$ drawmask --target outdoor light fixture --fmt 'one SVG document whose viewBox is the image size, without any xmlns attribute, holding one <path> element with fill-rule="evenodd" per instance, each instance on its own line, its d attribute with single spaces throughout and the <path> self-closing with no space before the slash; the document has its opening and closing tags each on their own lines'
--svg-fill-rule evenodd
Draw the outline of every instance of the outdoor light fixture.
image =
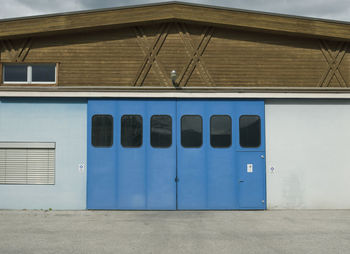
<svg viewBox="0 0 350 254">
<path fill-rule="evenodd" d="M 177 77 L 177 74 L 175 70 L 172 70 L 170 74 L 170 77 L 172 81 L 172 84 L 176 87 L 178 87 L 178 85 L 176 81 Z"/>
</svg>

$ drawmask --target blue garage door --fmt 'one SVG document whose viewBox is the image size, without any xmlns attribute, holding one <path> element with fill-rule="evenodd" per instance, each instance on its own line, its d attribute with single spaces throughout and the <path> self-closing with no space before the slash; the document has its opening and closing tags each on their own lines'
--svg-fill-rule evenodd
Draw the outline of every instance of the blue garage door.
<svg viewBox="0 0 350 254">
<path fill-rule="evenodd" d="M 88 164 L 87 203 L 88 209 L 130 209 L 171 210 L 176 209 L 176 143 L 172 142 L 175 138 L 176 132 L 176 101 L 146 100 L 89 100 L 88 105 Z"/>
<path fill-rule="evenodd" d="M 264 150 L 265 144 L 264 135 L 264 105 L 263 101 L 204 100 L 198 101 L 179 100 L 177 104 L 177 115 L 178 129 L 177 144 L 178 158 L 177 162 L 178 178 L 178 209 L 265 209 L 265 154 Z"/>
<path fill-rule="evenodd" d="M 185 210 L 210 209 L 265 209 L 265 170 L 264 101 L 210 100 L 88 100 L 88 186 L 87 191 L 88 209 L 172 210 L 179 209 Z"/>
</svg>

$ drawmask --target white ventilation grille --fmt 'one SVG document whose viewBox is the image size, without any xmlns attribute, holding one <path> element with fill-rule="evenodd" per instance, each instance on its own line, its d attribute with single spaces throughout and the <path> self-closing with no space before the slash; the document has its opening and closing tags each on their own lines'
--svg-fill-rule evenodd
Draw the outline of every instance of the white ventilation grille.
<svg viewBox="0 0 350 254">
<path fill-rule="evenodd" d="M 0 142 L 0 184 L 19 184 L 23 185 L 40 184 L 55 184 L 55 143 L 32 143 Z"/>
</svg>

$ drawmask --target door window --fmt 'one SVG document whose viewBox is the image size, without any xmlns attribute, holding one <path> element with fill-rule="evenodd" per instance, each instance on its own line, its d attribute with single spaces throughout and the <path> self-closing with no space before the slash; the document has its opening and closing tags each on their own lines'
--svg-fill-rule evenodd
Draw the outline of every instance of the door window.
<svg viewBox="0 0 350 254">
<path fill-rule="evenodd" d="M 121 119 L 121 143 L 123 147 L 140 147 L 142 144 L 142 117 L 139 115 L 123 115 Z"/>
<path fill-rule="evenodd" d="M 239 125 L 240 143 L 241 147 L 250 148 L 259 147 L 261 142 L 261 138 L 260 134 L 261 130 L 261 126 L 260 117 L 255 115 L 242 115 L 239 120 Z"/>
<path fill-rule="evenodd" d="M 92 145 L 96 147 L 111 147 L 113 143 L 113 117 L 110 115 L 94 115 L 92 118 Z"/>
<path fill-rule="evenodd" d="M 210 142 L 212 147 L 217 148 L 221 148 L 230 147 L 232 138 L 231 117 L 227 115 L 215 115 L 210 117 Z"/>
<path fill-rule="evenodd" d="M 183 147 L 188 148 L 196 148 L 201 147 L 202 143 L 202 117 L 198 115 L 183 115 L 181 119 L 181 143 Z"/>
<path fill-rule="evenodd" d="M 166 148 L 171 146 L 172 142 L 172 120 L 170 116 L 168 115 L 153 115 L 151 118 L 151 146 L 157 148 Z"/>
</svg>

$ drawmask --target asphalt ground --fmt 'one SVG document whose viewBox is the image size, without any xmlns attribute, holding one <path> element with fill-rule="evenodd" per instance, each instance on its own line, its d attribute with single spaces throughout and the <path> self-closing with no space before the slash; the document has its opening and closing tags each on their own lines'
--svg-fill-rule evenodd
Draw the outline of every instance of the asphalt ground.
<svg viewBox="0 0 350 254">
<path fill-rule="evenodd" d="M 66 253 L 140 253 L 144 254 L 151 253 L 209 253 L 213 254 L 226 253 L 304 253 L 330 254 L 339 253 L 350 253 L 350 210 L 283 210 L 261 211 L 14 211 L 2 210 L 0 214 L 0 254 L 15 253 Z"/>
</svg>

